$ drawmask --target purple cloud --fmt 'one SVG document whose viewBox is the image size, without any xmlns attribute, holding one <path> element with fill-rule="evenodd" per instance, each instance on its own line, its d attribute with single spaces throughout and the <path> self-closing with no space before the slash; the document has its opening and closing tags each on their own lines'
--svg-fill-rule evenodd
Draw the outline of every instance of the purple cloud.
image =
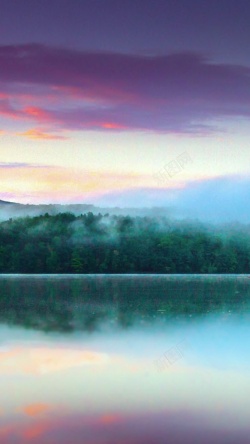
<svg viewBox="0 0 250 444">
<path fill-rule="evenodd" d="M 54 168 L 50 165 L 43 165 L 20 162 L 0 162 L 0 169 L 4 169 L 29 168 Z"/>
<path fill-rule="evenodd" d="M 0 113 L 10 118 L 27 119 L 49 124 L 54 128 L 74 129 L 131 130 L 153 130 L 166 132 L 201 133 L 211 131 L 210 121 L 232 116 L 241 116 L 246 118 L 250 117 L 250 67 L 213 63 L 201 55 L 190 53 L 169 54 L 165 56 L 131 55 L 112 53 L 94 53 L 58 48 L 53 48 L 39 45 L 0 46 L 0 87 L 3 92 L 9 91 L 9 98 L 0 98 Z M 41 111 L 36 114 L 30 114 L 27 110 L 34 106 Z M 23 96 L 19 104 L 10 95 Z M 42 100 L 41 89 L 47 91 L 47 96 Z M 28 89 L 29 97 L 25 97 Z"/>
</svg>

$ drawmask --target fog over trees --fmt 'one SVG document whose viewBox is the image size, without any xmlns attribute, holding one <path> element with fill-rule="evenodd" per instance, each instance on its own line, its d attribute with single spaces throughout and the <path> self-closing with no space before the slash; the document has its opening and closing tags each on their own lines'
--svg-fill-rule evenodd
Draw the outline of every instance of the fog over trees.
<svg viewBox="0 0 250 444">
<path fill-rule="evenodd" d="M 68 212 L 52 216 L 47 213 L 39 216 L 11 219 L 0 223 L 0 273 L 7 273 L 188 273 L 249 273 L 250 267 L 250 226 L 241 224 L 217 226 L 188 221 L 174 221 L 165 217 L 131 216 L 86 213 L 78 216 Z"/>
</svg>

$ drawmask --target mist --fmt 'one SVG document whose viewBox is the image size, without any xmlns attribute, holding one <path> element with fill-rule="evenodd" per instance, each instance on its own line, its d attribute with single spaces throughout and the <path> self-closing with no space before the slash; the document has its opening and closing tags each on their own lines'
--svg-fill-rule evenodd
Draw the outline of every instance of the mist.
<svg viewBox="0 0 250 444">
<path fill-rule="evenodd" d="M 250 261 L 250 224 L 234 223 L 221 224 L 203 223 L 197 220 L 189 219 L 173 219 L 159 215 L 156 211 L 155 217 L 143 216 L 130 216 L 103 214 L 90 212 L 76 216 L 72 213 L 67 212 L 54 215 L 45 214 L 40 216 L 10 219 L 0 223 L 0 273 L 122 273 L 249 273 Z"/>
<path fill-rule="evenodd" d="M 154 215 L 158 213 L 178 219 L 190 218 L 210 223 L 240 222 L 247 223 L 250 221 L 250 208 L 249 204 L 250 186 L 250 177 L 234 175 L 207 179 L 190 181 L 186 183 L 181 187 L 163 188 L 143 188 L 110 193 L 97 199 L 95 203 L 104 206 L 110 206 L 119 205 L 122 207 L 129 205 L 136 207 L 138 212 L 143 211 L 143 207 L 152 208 Z"/>
<path fill-rule="evenodd" d="M 66 205 L 52 204 L 48 205 L 22 204 L 0 201 L 0 221 L 21 217 L 29 216 L 33 217 L 45 214 L 54 215 L 60 213 L 69 212 L 77 216 L 91 212 L 95 215 L 108 213 L 111 215 L 150 217 L 158 218 L 165 217 L 175 220 L 183 220 L 187 219 L 199 221 L 203 223 L 211 223 L 215 224 L 228 223 L 250 223 L 250 208 L 249 204 L 250 186 L 250 178 L 247 176 L 238 176 L 234 175 L 187 182 L 184 187 L 162 188 L 150 188 L 130 189 L 118 192 L 114 192 L 97 197 L 92 204 L 70 204 Z"/>
</svg>

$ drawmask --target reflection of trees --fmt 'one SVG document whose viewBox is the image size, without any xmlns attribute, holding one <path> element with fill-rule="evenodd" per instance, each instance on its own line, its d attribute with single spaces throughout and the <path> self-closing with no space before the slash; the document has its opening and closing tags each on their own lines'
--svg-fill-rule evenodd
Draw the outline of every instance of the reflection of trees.
<svg viewBox="0 0 250 444">
<path fill-rule="evenodd" d="M 110 328 L 116 327 L 127 328 L 142 321 L 151 322 L 159 317 L 167 319 L 191 314 L 197 316 L 208 313 L 223 312 L 244 312 L 250 310 L 250 288 L 248 279 L 233 277 L 228 278 L 220 276 L 203 278 L 158 276 L 134 277 L 114 276 L 88 276 L 76 278 L 72 277 L 35 277 L 0 278 L 0 322 L 48 331 L 62 331 L 69 332 L 75 329 L 91 332 L 104 326 Z"/>
</svg>

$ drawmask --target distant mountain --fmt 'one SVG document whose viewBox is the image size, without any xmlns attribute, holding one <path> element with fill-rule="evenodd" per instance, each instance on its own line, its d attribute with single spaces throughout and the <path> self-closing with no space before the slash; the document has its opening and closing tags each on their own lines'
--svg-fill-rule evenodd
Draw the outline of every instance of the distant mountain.
<svg viewBox="0 0 250 444">
<path fill-rule="evenodd" d="M 6 201 L 0 200 L 0 205 L 9 205 L 13 204 L 13 203 L 13 202 Z M 14 206 L 15 205 L 19 205 L 21 204 L 14 203 Z"/>
<path fill-rule="evenodd" d="M 66 212 L 70 212 L 76 215 L 85 214 L 83 213 L 91 212 L 94 214 L 108 214 L 112 215 L 149 216 L 159 216 L 170 216 L 170 210 L 167 208 L 131 208 L 109 207 L 98 207 L 91 204 L 42 204 L 38 205 L 28 204 L 22 204 L 13 202 L 9 202 L 0 200 L 0 221 L 7 220 L 10 218 L 24 217 L 29 216 L 33 217 L 47 213 L 51 215 Z"/>
<path fill-rule="evenodd" d="M 75 205 L 69 205 L 47 204 L 36 205 L 30 204 L 22 204 L 14 202 L 11 202 L 0 200 L 0 220 L 6 220 L 10 218 L 22 217 L 29 216 L 36 216 L 41 215 L 47 213 L 51 215 L 57 214 L 61 212 L 71 212 L 77 215 L 90 211 L 94 210 L 94 206 L 92 205 L 79 204 Z"/>
</svg>

